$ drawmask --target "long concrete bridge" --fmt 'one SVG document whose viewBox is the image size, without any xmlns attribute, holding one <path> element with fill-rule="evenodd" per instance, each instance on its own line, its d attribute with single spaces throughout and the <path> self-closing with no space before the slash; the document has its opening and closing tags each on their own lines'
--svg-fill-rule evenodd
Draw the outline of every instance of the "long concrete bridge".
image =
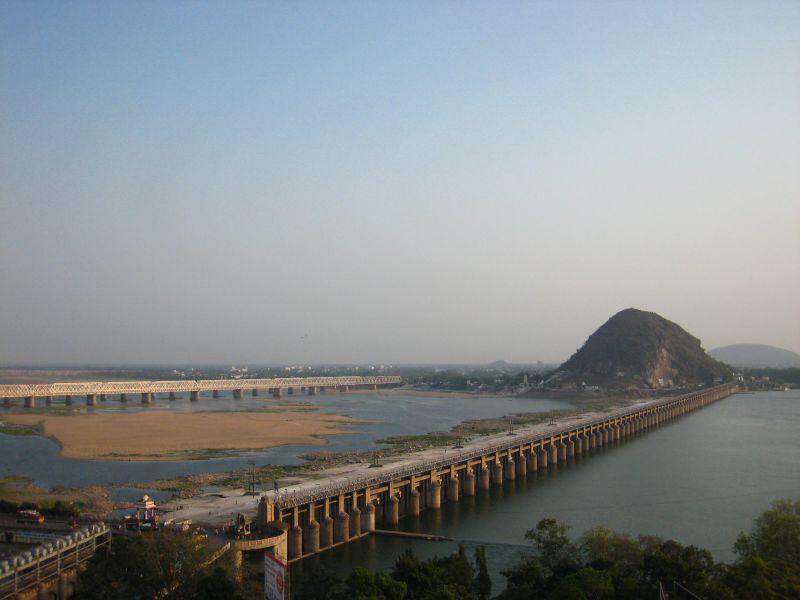
<svg viewBox="0 0 800 600">
<path fill-rule="evenodd" d="M 277 397 L 285 390 L 290 394 L 299 391 L 311 395 L 329 388 L 347 392 L 351 387 L 376 389 L 380 386 L 402 384 L 401 376 L 344 376 L 340 377 L 320 377 L 252 379 L 186 380 L 112 382 L 108 381 L 57 383 L 45 384 L 10 384 L 0 385 L 0 396 L 7 407 L 13 398 L 22 398 L 26 408 L 35 408 L 39 399 L 50 405 L 54 397 L 64 397 L 66 404 L 71 404 L 73 397 L 85 397 L 87 406 L 95 406 L 98 400 L 104 401 L 110 396 L 118 396 L 120 401 L 127 401 L 129 395 L 140 395 L 141 403 L 152 403 L 157 393 L 168 394 L 170 400 L 175 400 L 178 393 L 188 393 L 191 401 L 199 400 L 203 392 L 210 392 L 215 399 L 223 391 L 232 391 L 234 398 L 241 399 L 247 392 L 256 397 L 262 389 Z"/>
<path fill-rule="evenodd" d="M 333 483 L 329 485 L 290 489 L 277 496 L 271 493 L 261 498 L 258 510 L 258 522 L 286 530 L 288 560 L 294 561 L 363 536 L 375 530 L 377 521 L 395 526 L 403 515 L 418 515 L 422 509 L 438 510 L 444 502 L 458 502 L 461 497 L 475 495 L 477 490 L 484 490 L 539 470 L 546 470 L 603 447 L 616 445 L 629 438 L 735 393 L 738 389 L 737 384 L 725 384 L 680 396 L 652 402 L 613 412 L 598 418 L 588 418 L 544 432 L 510 435 L 503 440 L 472 447 L 440 459 L 407 463 L 395 468 L 381 468 L 377 474 Z"/>
</svg>

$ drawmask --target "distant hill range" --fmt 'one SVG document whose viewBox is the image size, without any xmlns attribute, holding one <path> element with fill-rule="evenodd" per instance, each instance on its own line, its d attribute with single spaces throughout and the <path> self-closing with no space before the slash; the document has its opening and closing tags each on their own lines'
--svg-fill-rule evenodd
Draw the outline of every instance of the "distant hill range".
<svg viewBox="0 0 800 600">
<path fill-rule="evenodd" d="M 800 368 L 800 354 L 784 349 L 767 345 L 755 344 L 735 344 L 710 350 L 709 355 L 722 362 L 732 366 L 742 367 Z"/>
<path fill-rule="evenodd" d="M 701 383 L 708 384 L 720 379 L 731 380 L 732 374 L 728 367 L 708 356 L 701 346 L 701 342 L 678 325 L 654 313 L 630 308 L 617 313 L 589 337 L 585 344 L 566 362 L 562 364 L 554 379 L 563 381 L 562 387 L 571 383 L 616 388 L 635 386 L 657 388 Z"/>
</svg>

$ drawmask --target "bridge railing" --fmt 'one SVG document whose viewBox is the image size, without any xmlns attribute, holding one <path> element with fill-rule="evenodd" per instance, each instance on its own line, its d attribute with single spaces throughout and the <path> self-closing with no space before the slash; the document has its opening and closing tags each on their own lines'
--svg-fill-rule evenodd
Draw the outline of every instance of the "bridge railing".
<svg viewBox="0 0 800 600">
<path fill-rule="evenodd" d="M 62 572 L 72 570 L 93 556 L 97 548 L 110 543 L 111 532 L 108 526 L 103 523 L 96 523 L 90 527 L 82 529 L 39 546 L 30 551 L 23 552 L 8 560 L 0 562 L 0 600 L 11 600 L 29 591 L 36 590 L 40 584 L 57 576 Z"/>
<path fill-rule="evenodd" d="M 605 423 L 610 420 L 623 418 L 659 407 L 698 398 L 709 393 L 735 388 L 737 384 L 724 384 L 689 393 L 615 411 L 600 417 L 583 420 L 548 431 L 535 434 L 519 434 L 501 443 L 486 444 L 434 460 L 418 461 L 413 464 L 382 471 L 374 476 L 353 479 L 346 482 L 337 482 L 314 490 L 278 493 L 273 498 L 278 509 L 283 510 L 311 502 L 315 502 L 333 496 L 350 493 L 368 487 L 373 487 L 391 481 L 425 473 L 454 464 L 476 459 L 497 452 L 501 452 L 517 446 L 538 442 L 562 435 L 579 428 L 595 426 Z"/>
</svg>

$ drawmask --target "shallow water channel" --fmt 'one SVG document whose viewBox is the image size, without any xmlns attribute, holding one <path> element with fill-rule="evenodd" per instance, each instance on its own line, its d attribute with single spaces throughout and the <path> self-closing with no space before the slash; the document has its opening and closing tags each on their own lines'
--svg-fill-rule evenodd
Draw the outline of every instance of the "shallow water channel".
<svg viewBox="0 0 800 600">
<path fill-rule="evenodd" d="M 306 403 L 319 408 L 322 412 L 346 415 L 358 420 L 344 434 L 325 436 L 327 445 L 290 445 L 242 453 L 235 457 L 200 460 L 172 461 L 123 461 L 66 459 L 59 455 L 58 446 L 50 440 L 36 436 L 19 436 L 0 434 L 0 476 L 25 475 L 42 487 L 66 486 L 73 487 L 97 484 L 129 484 L 198 473 L 216 472 L 247 468 L 249 459 L 256 460 L 256 465 L 277 464 L 296 464 L 302 462 L 298 455 L 317 451 L 346 452 L 367 450 L 378 447 L 375 441 L 391 435 L 416 435 L 446 430 L 465 420 L 501 416 L 515 413 L 547 411 L 571 407 L 567 403 L 542 399 L 494 397 L 444 398 L 360 393 L 356 394 L 331 392 L 314 396 L 285 396 L 278 401 L 266 395 L 235 400 L 228 394 L 216 399 L 204 397 L 198 402 L 189 402 L 186 397 L 171 401 L 160 396 L 153 405 L 144 406 L 132 401 L 125 404 L 113 400 L 100 404 L 92 412 L 99 414 L 131 414 L 141 411 L 154 411 L 173 416 L 182 411 L 236 411 L 258 409 L 289 401 Z"/>
</svg>

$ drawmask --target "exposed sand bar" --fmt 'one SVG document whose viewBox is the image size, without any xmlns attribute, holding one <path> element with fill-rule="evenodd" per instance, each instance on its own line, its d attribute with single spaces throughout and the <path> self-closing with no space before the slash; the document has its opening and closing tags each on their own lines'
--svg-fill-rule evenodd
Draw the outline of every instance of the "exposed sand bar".
<svg viewBox="0 0 800 600">
<path fill-rule="evenodd" d="M 52 438 L 60 445 L 62 456 L 69 458 L 135 460 L 175 460 L 208 455 L 208 450 L 239 450 L 272 447 L 287 444 L 326 444 L 325 440 L 317 436 L 336 434 L 340 425 L 353 422 L 347 417 L 303 411 L 259 412 L 234 412 L 210 411 L 202 412 L 148 413 L 61 416 L 24 414 L 3 416 L 5 422 L 39 427 L 42 435 Z"/>
</svg>

